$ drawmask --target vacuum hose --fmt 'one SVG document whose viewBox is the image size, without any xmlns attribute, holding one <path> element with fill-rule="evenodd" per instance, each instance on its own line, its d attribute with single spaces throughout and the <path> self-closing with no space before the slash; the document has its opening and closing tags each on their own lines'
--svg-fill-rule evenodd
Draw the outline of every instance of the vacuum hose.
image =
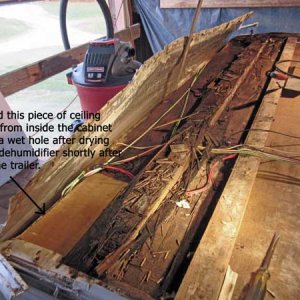
<svg viewBox="0 0 300 300">
<path fill-rule="evenodd" d="M 60 27 L 62 39 L 65 50 L 70 49 L 70 45 L 67 30 L 66 21 L 66 17 L 68 0 L 61 0 L 60 3 Z M 114 32 L 113 23 L 110 11 L 108 6 L 105 0 L 97 0 L 98 3 L 101 9 L 105 19 L 107 34 L 106 33 L 107 38 L 113 38 L 114 36 Z"/>
</svg>

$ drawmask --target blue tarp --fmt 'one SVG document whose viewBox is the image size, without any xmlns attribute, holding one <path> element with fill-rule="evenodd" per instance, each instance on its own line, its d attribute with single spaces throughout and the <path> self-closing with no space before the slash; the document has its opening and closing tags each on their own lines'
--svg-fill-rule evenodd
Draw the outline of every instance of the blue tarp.
<svg viewBox="0 0 300 300">
<path fill-rule="evenodd" d="M 279 8 L 237 8 L 215 9 L 202 9 L 200 19 L 196 27 L 196 31 L 198 31 L 216 26 L 235 18 L 250 11 L 254 11 L 254 16 L 246 22 L 249 23 L 259 22 L 259 26 L 252 29 L 254 33 L 275 32 L 281 32 L 300 33 L 300 7 L 295 7 L 285 8 L 281 7 Z M 135 0 L 136 9 L 140 15 L 149 41 L 153 52 L 157 52 L 163 49 L 165 45 L 181 36 L 188 35 L 195 9 L 160 9 L 160 0 Z M 244 29 L 234 34 L 251 34 L 251 29 Z"/>
</svg>

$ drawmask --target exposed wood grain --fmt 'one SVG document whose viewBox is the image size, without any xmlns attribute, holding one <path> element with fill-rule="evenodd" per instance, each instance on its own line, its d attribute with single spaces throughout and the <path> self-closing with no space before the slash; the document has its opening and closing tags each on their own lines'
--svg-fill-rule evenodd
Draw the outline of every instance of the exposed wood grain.
<svg viewBox="0 0 300 300">
<path fill-rule="evenodd" d="M 60 201 L 55 204 L 46 214 L 40 218 L 31 226 L 18 237 L 18 238 L 56 252 L 64 256 L 70 251 L 96 219 L 110 203 L 127 185 L 126 183 L 101 174 L 97 174 L 86 179 L 84 184 L 80 184 Z"/>
<path fill-rule="evenodd" d="M 218 125 L 207 132 L 216 141 L 224 140 L 229 141 L 231 145 L 239 144 L 241 140 L 241 135 L 233 135 L 231 133 L 242 132 L 249 120 L 252 112 L 253 105 L 245 109 L 244 104 L 253 102 L 253 99 L 258 99 L 264 84 L 267 79 L 265 75 L 271 68 L 282 46 L 282 41 L 274 47 L 272 40 L 269 40 L 269 45 L 262 54 L 256 65 L 248 75 L 242 84 L 236 92 L 232 100 L 228 104 L 227 108 L 220 117 L 222 121 L 222 126 Z M 165 291 L 171 284 L 172 280 L 176 277 L 178 268 L 184 259 L 188 251 L 192 251 L 190 248 L 190 239 L 195 236 L 199 230 L 201 222 L 209 204 L 212 200 L 214 192 L 212 192 L 207 195 L 203 192 L 197 201 L 197 208 L 192 210 L 195 211 L 191 225 L 185 235 L 184 240 L 180 243 L 180 248 L 172 262 L 172 265 L 169 269 L 162 286 Z M 248 50 L 255 58 L 254 48 L 248 47 L 240 56 L 244 63 L 239 66 L 236 61 L 234 69 L 236 70 L 245 69 L 241 66 L 247 66 L 250 61 L 246 59 Z M 219 190 L 218 175 L 213 184 L 215 191 Z M 178 217 L 172 220 L 173 224 L 186 223 L 186 220 L 178 221 Z M 239 79 L 230 82 L 233 90 L 235 84 L 239 84 Z M 242 110 L 231 110 L 230 107 L 244 107 Z M 197 179 L 198 186 L 204 186 L 205 182 L 199 185 L 200 179 Z M 256 53 L 260 48 L 259 43 L 256 47 Z M 226 75 L 221 76 L 226 83 Z M 217 54 L 214 60 L 219 61 L 224 59 L 217 59 Z M 256 94 L 253 94 L 254 88 L 256 86 Z M 231 72 L 231 68 L 227 68 L 227 72 Z M 206 173 L 201 175 L 204 180 Z M 188 189 L 189 191 L 197 187 L 193 187 Z M 269 39 L 265 38 L 262 43 Z M 219 54 L 225 51 L 223 49 Z M 239 74 L 237 78 L 243 75 Z M 176 229 L 177 233 L 180 231 Z M 231 92 L 229 90 L 227 94 Z M 231 53 L 233 53 L 231 48 Z"/>
<path fill-rule="evenodd" d="M 254 183 L 260 160 L 255 157 L 239 157 L 207 227 L 177 294 L 175 299 L 206 299 L 213 300 L 218 298 L 222 285 L 227 267 L 229 263 L 243 216 L 245 212 L 250 193 Z M 271 126 L 281 92 L 275 80 L 271 80 L 268 89 L 251 128 L 257 128 L 265 130 L 269 130 Z M 245 143 L 259 147 L 264 146 L 268 135 L 267 131 L 250 131 Z M 280 59 L 292 59 L 296 43 L 296 38 L 289 38 Z M 288 62 L 284 67 L 287 69 L 290 63 Z"/>
<path fill-rule="evenodd" d="M 88 44 L 81 45 L 39 61 L 21 68 L 2 75 L 0 77 L 0 90 L 5 97 L 31 86 L 59 73 L 83 61 L 88 45 Z M 126 41 L 132 41 L 140 37 L 140 24 L 135 24 L 128 28 L 115 33 L 115 36 L 121 40 Z"/>
<path fill-rule="evenodd" d="M 211 121 L 211 124 L 214 125 L 218 120 L 226 107 L 229 103 L 233 99 L 236 94 L 237 91 L 247 78 L 260 57 L 262 53 L 266 47 L 268 43 L 268 41 L 266 41 L 266 42 L 262 44 L 259 50 L 256 55 L 248 66 L 246 66 L 244 71 L 242 74 L 239 78 L 231 92 L 226 98 L 225 100 L 220 107 L 217 113 L 216 113 Z"/>
<path fill-rule="evenodd" d="M 177 62 L 184 45 L 184 38 L 180 38 L 169 45 L 161 52 L 155 55 L 145 62 L 132 81 L 123 91 L 118 94 L 101 109 L 101 121 L 89 120 L 88 122 L 93 125 L 112 124 L 113 130 L 109 133 L 98 132 L 96 137 L 106 137 L 110 139 L 111 147 L 116 147 L 116 142 L 121 142 L 129 131 L 146 117 L 150 110 L 163 101 L 163 96 L 166 92 L 165 84 L 170 82 L 168 93 L 170 94 L 178 87 L 173 83 L 177 78 L 178 67 Z M 90 145 L 80 145 L 79 140 L 84 133 L 84 137 L 96 136 L 94 132 L 85 133 L 78 132 L 73 135 L 75 143 L 71 145 L 64 145 L 60 150 L 58 156 L 51 160 L 43 166 L 26 187 L 26 191 L 40 204 L 45 203 L 48 208 L 59 199 L 61 192 L 70 181 L 78 176 L 83 170 L 100 162 L 99 157 L 83 157 L 79 158 L 62 156 L 63 151 L 68 149 L 79 150 L 87 147 Z M 223 47 L 229 34 L 251 15 L 250 13 L 217 27 L 194 34 L 189 53 L 190 58 L 187 63 L 181 85 L 194 76 L 198 69 L 202 69 L 219 49 Z M 10 200 L 8 222 L 2 230 L 2 239 L 11 237 L 18 233 L 37 217 L 32 206 L 23 194 L 19 193 Z M 99 151 L 104 149 L 105 145 L 92 145 L 91 150 Z"/>
<path fill-rule="evenodd" d="M 289 1 L 281 0 L 273 0 L 275 1 L 267 0 L 247 0 L 243 1 L 237 0 L 225 0 L 227 1 L 219 0 L 204 0 L 203 8 L 228 8 L 233 7 L 231 8 L 252 7 L 300 7 L 300 0 L 287 0 Z M 197 5 L 197 0 L 161 0 L 160 3 L 161 8 L 195 8 Z"/>
</svg>

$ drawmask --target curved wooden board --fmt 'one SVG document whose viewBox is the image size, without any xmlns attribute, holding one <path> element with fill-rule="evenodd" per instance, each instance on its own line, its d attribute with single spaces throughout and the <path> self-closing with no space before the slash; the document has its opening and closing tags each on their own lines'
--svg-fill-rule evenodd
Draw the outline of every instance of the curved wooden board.
<svg viewBox="0 0 300 300">
<path fill-rule="evenodd" d="M 106 106 L 101 109 L 101 121 L 88 120 L 88 124 L 112 124 L 114 129 L 109 133 L 97 133 L 98 137 L 110 137 L 111 148 L 118 142 L 130 139 L 129 133 L 150 111 L 170 94 L 181 86 L 207 64 L 220 49 L 226 44 L 228 36 L 253 14 L 251 12 L 229 22 L 208 30 L 202 31 L 193 35 L 187 61 L 184 69 L 182 78 L 178 85 L 177 76 L 180 66 L 179 62 L 185 43 L 185 38 L 179 38 L 167 46 L 162 52 L 158 53 L 145 62 L 132 81 L 125 89 L 108 102 Z M 106 148 L 102 145 L 80 145 L 78 141 L 82 134 L 78 132 L 74 134 L 75 144 L 62 146 L 58 156 L 52 159 L 42 167 L 25 188 L 38 204 L 46 203 L 47 209 L 60 198 L 61 192 L 69 182 L 75 178 L 85 169 L 99 162 L 99 158 L 85 158 L 63 157 L 62 152 L 67 149 L 80 150 L 89 148 L 97 151 Z M 18 193 L 10 201 L 7 223 L 2 227 L 1 240 L 10 238 L 21 232 L 37 217 L 34 206 L 22 193 Z M 96 135 L 94 131 L 84 136 Z"/>
</svg>

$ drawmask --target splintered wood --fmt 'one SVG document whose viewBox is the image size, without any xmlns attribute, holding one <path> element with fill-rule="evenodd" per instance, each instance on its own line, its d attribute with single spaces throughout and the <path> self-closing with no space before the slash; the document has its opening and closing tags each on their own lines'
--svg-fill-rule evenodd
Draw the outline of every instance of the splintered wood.
<svg viewBox="0 0 300 300">
<path fill-rule="evenodd" d="M 181 38 L 168 45 L 162 52 L 155 55 L 146 62 L 138 72 L 131 83 L 120 93 L 111 100 L 101 111 L 101 121 L 89 120 L 88 122 L 93 125 L 110 124 L 115 128 L 110 134 L 98 133 L 98 137 L 110 137 L 111 148 L 116 147 L 116 142 L 126 141 L 130 138 L 128 135 L 131 129 L 142 121 L 152 109 L 164 100 L 164 96 L 171 94 L 178 87 L 174 82 L 177 78 L 178 64 L 185 42 L 185 38 Z M 45 203 L 48 208 L 59 199 L 62 191 L 67 184 L 81 173 L 81 171 L 99 162 L 99 158 L 92 159 L 88 157 L 81 158 L 65 157 L 61 155 L 65 149 L 78 150 L 88 146 L 77 143 L 83 133 L 74 133 L 75 145 L 63 145 L 57 157 L 46 163 L 26 187 L 26 191 L 41 205 Z M 232 21 L 219 26 L 193 35 L 189 53 L 189 58 L 183 72 L 182 80 L 179 84 L 180 87 L 195 74 L 197 70 L 201 69 L 212 59 L 213 55 L 223 47 L 229 34 L 252 14 L 247 14 Z M 35 209 L 21 192 L 10 200 L 8 220 L 2 229 L 1 238 L 6 239 L 17 234 L 36 218 Z M 98 151 L 104 149 L 104 145 L 94 145 L 89 148 Z"/>
</svg>

